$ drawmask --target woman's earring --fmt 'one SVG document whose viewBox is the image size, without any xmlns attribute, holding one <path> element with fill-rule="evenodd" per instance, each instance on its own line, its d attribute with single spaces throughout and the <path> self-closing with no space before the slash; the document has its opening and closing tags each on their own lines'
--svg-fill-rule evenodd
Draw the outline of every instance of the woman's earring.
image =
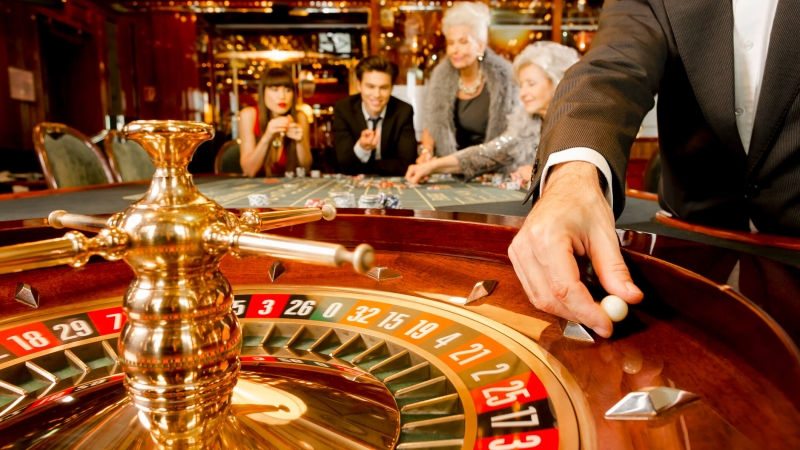
<svg viewBox="0 0 800 450">
<path fill-rule="evenodd" d="M 478 61 L 482 62 L 484 58 L 484 53 L 483 53 L 478 56 Z"/>
</svg>

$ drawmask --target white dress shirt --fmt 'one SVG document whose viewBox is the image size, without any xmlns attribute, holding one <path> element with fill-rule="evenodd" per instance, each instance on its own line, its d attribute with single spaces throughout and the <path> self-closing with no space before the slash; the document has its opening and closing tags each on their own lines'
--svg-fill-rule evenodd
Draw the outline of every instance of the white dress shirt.
<svg viewBox="0 0 800 450">
<path fill-rule="evenodd" d="M 734 113 L 736 117 L 737 126 L 745 151 L 749 151 L 750 142 L 769 44 L 770 36 L 778 0 L 733 0 L 734 28 L 733 32 L 735 107 Z M 585 147 L 577 147 L 554 153 L 549 156 L 542 173 L 539 195 L 543 194 L 545 181 L 550 168 L 557 164 L 574 161 L 584 161 L 594 164 L 603 174 L 608 181 L 605 196 L 613 210 L 613 195 L 611 185 L 611 169 L 605 158 L 596 150 Z"/>
<path fill-rule="evenodd" d="M 356 140 L 356 144 L 354 146 L 354 151 L 358 159 L 364 163 L 369 161 L 371 153 L 375 151 L 375 160 L 381 160 L 381 151 L 380 138 L 376 147 L 376 148 L 371 151 L 366 150 L 361 147 L 359 140 Z M 375 131 L 380 131 L 385 120 L 386 110 L 385 106 L 378 116 L 381 120 L 378 123 Z M 362 111 L 364 115 L 365 121 L 369 124 L 371 117 L 362 101 Z"/>
</svg>

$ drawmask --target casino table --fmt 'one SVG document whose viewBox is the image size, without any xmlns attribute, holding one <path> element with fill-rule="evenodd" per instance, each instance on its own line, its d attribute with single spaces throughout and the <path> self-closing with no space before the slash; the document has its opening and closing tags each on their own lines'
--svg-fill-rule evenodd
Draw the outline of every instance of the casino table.
<svg viewBox="0 0 800 450">
<path fill-rule="evenodd" d="M 81 214 L 108 214 L 122 210 L 146 191 L 148 181 L 82 188 L 73 188 L 12 194 L 0 194 L 0 221 L 14 221 L 44 218 L 52 211 L 62 209 Z M 403 208 L 418 210 L 431 210 L 445 212 L 474 213 L 523 217 L 530 211 L 530 202 L 523 203 L 524 191 L 509 191 L 476 183 L 468 183 L 452 180 L 434 184 L 449 186 L 451 188 L 428 190 L 425 183 L 415 190 L 402 190 Z M 340 190 L 334 179 L 288 180 L 281 178 L 253 180 L 241 177 L 200 175 L 195 178 L 196 184 L 227 207 L 240 208 L 247 206 L 246 195 L 253 192 L 275 194 L 287 184 L 298 186 L 288 191 L 287 195 L 272 199 L 272 207 L 302 207 L 307 199 L 326 197 L 326 191 Z M 794 265 L 800 265 L 800 252 L 736 242 L 667 226 L 657 221 L 655 217 L 660 208 L 652 195 L 643 195 L 632 191 L 626 200 L 626 207 L 616 224 L 617 228 L 634 230 L 713 246 Z M 366 188 L 354 188 L 355 194 L 370 193 Z M 389 194 L 398 193 L 398 189 L 384 189 Z M 250 189 L 251 184 L 260 184 L 260 189 Z M 461 192 L 477 192 L 461 196 Z M 382 190 L 373 188 L 373 193 Z"/>
<path fill-rule="evenodd" d="M 202 233 L 203 246 L 189 240 L 189 221 L 151 248 L 144 248 L 121 262 L 122 240 L 110 230 L 144 220 L 159 224 L 162 212 L 202 204 L 183 177 L 184 189 L 154 180 L 147 197 L 173 189 L 171 201 L 146 203 L 147 213 L 69 221 L 91 237 L 68 258 L 64 249 L 63 215 L 44 219 L 55 208 L 83 214 L 112 214 L 129 206 L 127 196 L 144 193 L 144 184 L 18 196 L 1 201 L 0 246 L 48 239 L 35 258 L 22 258 L 25 247 L 15 247 L 18 266 L 2 266 L 9 253 L 0 250 L 0 418 L 0 448 L 154 448 L 176 429 L 212 433 L 215 448 L 579 449 L 639 449 L 800 448 L 800 331 L 800 269 L 784 260 L 794 256 L 736 246 L 723 246 L 635 230 L 618 229 L 624 259 L 645 296 L 607 339 L 535 308 L 526 298 L 505 251 L 522 222 L 525 208 L 514 201 L 417 209 L 338 209 L 334 217 L 321 210 L 288 211 L 216 209 L 220 223 Z M 210 303 L 190 313 L 161 314 L 158 302 L 141 296 L 147 264 L 165 264 L 173 258 L 185 265 L 194 254 L 215 254 L 221 272 L 195 275 L 220 287 L 202 294 Z M 233 353 L 239 377 L 225 378 L 233 365 L 214 365 L 220 383 L 235 383 L 228 398 L 193 396 L 194 380 L 150 377 L 166 394 L 157 397 L 131 377 L 146 369 L 169 375 L 193 361 L 219 360 Z M 242 345 L 168 357 L 136 357 L 216 337 L 223 344 L 238 336 Z M 300 260 L 284 247 L 251 257 L 246 251 L 260 243 L 293 243 L 333 255 L 337 267 L 324 267 L 311 249 Z M 217 313 L 231 322 L 223 333 L 180 334 Z M 579 258 L 581 278 L 598 301 L 605 295 L 590 262 Z M 375 250 L 366 275 L 356 257 L 365 242 Z M 254 225 L 244 217 L 281 217 L 285 225 L 258 221 L 261 233 L 241 231 Z M 141 323 L 148 323 L 147 348 L 133 347 Z M 73 264 L 24 270 L 47 258 Z M 210 417 L 210 432 L 204 422 L 181 421 L 185 417 Z M 201 299 L 186 296 L 176 299 L 182 308 Z M 198 187 L 221 179 L 197 177 Z M 629 213 L 628 220 L 645 222 L 643 214 Z M 192 376 L 214 379 L 214 373 L 192 372 Z M 168 332 L 180 337 L 179 341 L 165 340 Z M 220 245 L 237 251 L 220 254 Z M 88 254 L 106 252 L 110 260 Z M 178 190 L 185 203 L 175 206 Z M 142 236 L 158 232 L 145 226 Z"/>
</svg>

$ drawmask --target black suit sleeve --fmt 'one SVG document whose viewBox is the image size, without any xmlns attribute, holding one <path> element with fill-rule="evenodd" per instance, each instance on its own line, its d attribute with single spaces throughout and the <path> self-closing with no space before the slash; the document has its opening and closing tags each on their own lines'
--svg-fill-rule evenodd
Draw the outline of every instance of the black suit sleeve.
<svg viewBox="0 0 800 450">
<path fill-rule="evenodd" d="M 415 162 L 417 155 L 417 145 L 416 136 L 413 125 L 413 107 L 409 106 L 401 109 L 398 119 L 399 132 L 396 139 L 397 151 L 397 157 L 386 159 L 382 159 L 374 162 L 376 171 L 380 174 L 391 175 L 404 176 L 409 166 Z"/>
<path fill-rule="evenodd" d="M 586 147 L 596 150 L 605 157 L 613 173 L 612 183 L 615 216 L 619 217 L 625 205 L 624 189 L 626 170 L 631 147 L 644 117 L 654 104 L 653 98 L 664 72 L 668 51 L 666 37 L 649 4 L 644 0 L 606 0 L 601 14 L 598 33 L 593 39 L 590 51 L 566 73 L 559 85 L 547 114 L 529 196 L 538 197 L 541 172 L 551 154 L 574 147 Z"/>
<path fill-rule="evenodd" d="M 354 151 L 356 141 L 352 132 L 352 127 L 349 121 L 351 120 L 347 99 L 343 99 L 335 104 L 334 111 L 334 136 L 335 148 L 340 170 L 346 174 L 354 174 L 365 173 L 364 169 L 368 166 L 359 160 Z"/>
</svg>

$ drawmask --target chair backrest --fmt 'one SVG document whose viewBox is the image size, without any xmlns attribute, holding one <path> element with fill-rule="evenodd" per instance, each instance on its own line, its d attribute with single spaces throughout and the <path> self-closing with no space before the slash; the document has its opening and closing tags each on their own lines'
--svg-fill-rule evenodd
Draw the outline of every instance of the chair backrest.
<svg viewBox="0 0 800 450">
<path fill-rule="evenodd" d="M 44 122 L 37 125 L 34 129 L 33 134 L 34 146 L 49 188 L 53 189 L 115 183 L 115 179 L 102 153 L 85 135 L 66 125 L 55 123 Z"/>
<path fill-rule="evenodd" d="M 216 174 L 225 174 L 223 173 L 239 174 L 243 173 L 240 162 L 240 142 L 238 139 L 226 142 L 219 150 L 215 159 L 214 170 Z"/>
<path fill-rule="evenodd" d="M 104 139 L 104 149 L 109 162 L 110 167 L 115 177 L 118 182 L 126 182 L 152 179 L 156 169 L 143 147 L 137 142 L 125 138 L 124 134 L 116 130 L 110 130 Z"/>
</svg>

